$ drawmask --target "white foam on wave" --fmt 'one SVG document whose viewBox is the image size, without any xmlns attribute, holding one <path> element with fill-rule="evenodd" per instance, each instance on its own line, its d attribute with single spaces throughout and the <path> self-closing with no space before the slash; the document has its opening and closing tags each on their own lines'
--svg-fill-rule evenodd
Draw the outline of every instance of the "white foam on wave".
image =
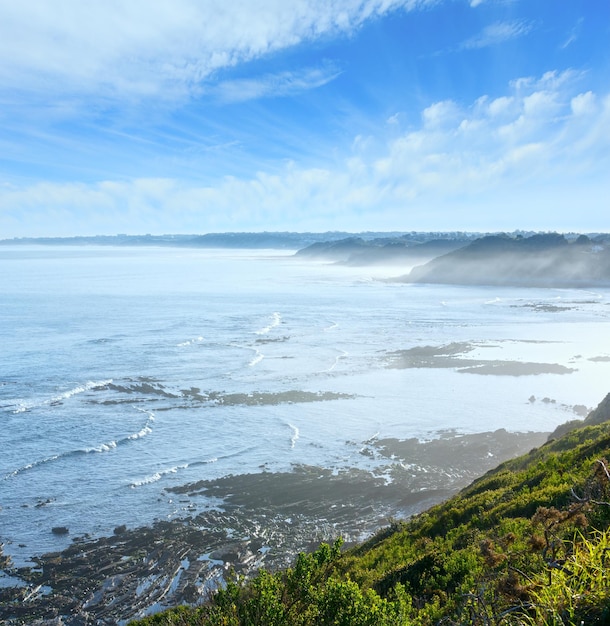
<svg viewBox="0 0 610 626">
<path fill-rule="evenodd" d="M 28 464 L 20 468 L 18 468 L 7 474 L 3 478 L 3 480 L 7 480 L 29 470 L 33 469 L 38 466 L 55 461 L 63 455 L 53 455 L 53 456 L 38 460 Z"/>
<path fill-rule="evenodd" d="M 93 453 L 105 453 L 117 448 L 118 442 L 113 440 L 109 442 L 100 444 L 99 446 L 84 449 L 83 452 L 88 453 L 86 454 Z"/>
<path fill-rule="evenodd" d="M 258 335 L 263 335 L 267 334 L 281 323 L 281 316 L 278 312 L 274 312 L 271 320 L 270 324 L 254 332 Z"/>
<path fill-rule="evenodd" d="M 186 469 L 190 466 L 188 463 L 185 464 L 171 467 L 157 472 L 140 480 L 135 481 L 130 484 L 130 488 L 136 488 L 157 482 L 165 476 L 176 473 L 181 470 Z"/>
<path fill-rule="evenodd" d="M 129 440 L 134 440 L 142 438 L 151 433 L 152 433 L 152 429 L 150 425 L 147 423 L 141 430 L 128 436 L 126 439 Z"/>
<path fill-rule="evenodd" d="M 202 461 L 196 461 L 188 465 L 191 466 L 196 467 L 194 466 L 199 466 L 206 465 L 218 462 L 219 458 L 217 457 L 212 457 L 212 458 Z"/>
<path fill-rule="evenodd" d="M 139 411 L 147 414 L 148 418 L 146 422 L 140 430 L 124 437 L 116 441 L 112 441 L 107 443 L 103 443 L 96 447 L 86 449 L 85 452 L 89 453 L 94 452 L 107 452 L 116 448 L 119 446 L 144 437 L 152 432 L 152 425 L 155 420 L 154 413 L 145 410 L 138 407 L 134 407 Z"/>
<path fill-rule="evenodd" d="M 117 440 L 112 440 L 108 442 L 104 442 L 96 446 L 80 449 L 73 450 L 41 459 L 28 464 L 14 470 L 3 477 L 4 480 L 11 478 L 40 466 L 65 458 L 96 453 L 106 453 L 115 449 L 119 446 L 144 437 L 152 432 L 152 424 L 155 420 L 154 413 L 136 407 L 137 410 L 147 414 L 148 418 L 146 422 L 140 430 Z"/>
<path fill-rule="evenodd" d="M 151 433 L 152 433 L 152 425 L 155 420 L 155 416 L 152 412 L 136 407 L 136 410 L 147 414 L 148 418 L 146 422 L 142 428 L 137 432 L 130 435 L 125 438 L 126 441 L 139 439 Z"/>
<path fill-rule="evenodd" d="M 366 440 L 365 441 L 364 443 L 369 444 L 373 443 L 375 441 L 379 438 L 380 432 L 381 431 L 377 431 L 370 437 Z"/>
<path fill-rule="evenodd" d="M 205 340 L 202 336 L 198 336 L 198 337 L 188 340 L 185 341 L 177 344 L 178 347 L 185 347 L 199 343 L 201 343 Z"/>
<path fill-rule="evenodd" d="M 292 424 L 289 424 L 289 426 L 292 430 L 291 445 L 291 449 L 294 449 L 297 442 L 300 436 L 300 432 L 298 427 Z"/>
<path fill-rule="evenodd" d="M 260 350 L 255 350 L 256 353 L 253 359 L 249 362 L 249 366 L 252 367 L 256 366 L 259 363 L 264 359 L 264 354 L 259 351 Z"/>
<path fill-rule="evenodd" d="M 121 442 L 113 441 L 102 443 L 97 446 L 87 448 L 72 450 L 40 459 L 16 469 L 4 476 L 3 479 L 6 480 L 17 476 L 23 473 L 44 465 L 67 458 L 95 453 L 105 453 L 115 449 Z"/>
<path fill-rule="evenodd" d="M 349 354 L 349 353 L 343 350 L 340 350 L 341 354 L 337 355 L 335 358 L 334 362 L 330 367 L 325 370 L 324 369 L 324 373 L 332 372 L 336 368 L 340 361 L 346 358 Z"/>
<path fill-rule="evenodd" d="M 331 321 L 329 326 L 328 326 L 323 329 L 325 333 L 336 329 L 340 326 L 339 325 L 337 322 Z"/>
<path fill-rule="evenodd" d="M 15 414 L 23 413 L 38 407 L 55 405 L 67 400 L 76 395 L 92 390 L 99 389 L 105 387 L 113 382 L 111 378 L 106 380 L 96 381 L 89 381 L 55 396 L 43 400 L 31 402 L 24 402 L 18 403 L 17 408 L 12 412 Z"/>
</svg>

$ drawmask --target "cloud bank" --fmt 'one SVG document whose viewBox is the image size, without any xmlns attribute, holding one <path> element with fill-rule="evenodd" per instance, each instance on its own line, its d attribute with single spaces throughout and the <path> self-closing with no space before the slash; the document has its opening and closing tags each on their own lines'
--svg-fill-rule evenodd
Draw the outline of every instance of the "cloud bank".
<svg viewBox="0 0 610 626">
<path fill-rule="evenodd" d="M 346 222 L 360 229 L 428 229 L 442 221 L 448 229 L 569 229 L 575 226 L 581 206 L 586 205 L 592 223 L 607 224 L 607 209 L 604 198 L 610 197 L 610 95 L 578 90 L 580 74 L 569 70 L 514 80 L 502 97 L 481 96 L 466 107 L 452 101 L 435 102 L 422 111 L 420 124 L 401 132 L 381 145 L 376 141 L 354 140 L 352 151 L 332 167 L 305 168 L 292 161 L 274 172 L 262 171 L 249 178 L 225 177 L 210 185 L 202 186 L 175 179 L 145 178 L 123 181 L 105 181 L 90 185 L 41 183 L 29 186 L 0 188 L 0 227 L 6 232 L 19 232 L 24 220 L 41 223 L 41 234 L 53 231 L 55 235 L 130 232 L 179 232 L 204 232 L 228 230 L 262 230 L 274 223 L 275 229 L 312 230 L 345 227 Z M 475 207 L 488 218 L 477 217 L 477 226 L 467 222 Z"/>
</svg>

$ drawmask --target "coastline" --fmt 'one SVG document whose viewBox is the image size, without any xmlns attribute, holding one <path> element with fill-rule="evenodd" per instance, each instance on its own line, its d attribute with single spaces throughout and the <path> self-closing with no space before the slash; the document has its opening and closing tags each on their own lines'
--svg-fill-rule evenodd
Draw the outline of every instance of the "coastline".
<svg viewBox="0 0 610 626">
<path fill-rule="evenodd" d="M 113 536 L 74 538 L 72 544 L 63 551 L 33 557 L 34 567 L 13 568 L 5 563 L 4 572 L 21 582 L 1 588 L 0 618 L 4 623 L 61 624 L 69 626 L 85 623 L 121 623 L 179 604 L 199 605 L 230 571 L 247 577 L 262 567 L 273 570 L 288 566 L 299 552 L 314 549 L 319 543 L 342 536 L 348 545 L 359 542 L 395 519 L 411 517 L 444 500 L 504 460 L 518 456 L 545 442 L 549 433 L 511 433 L 501 429 L 494 432 L 462 435 L 451 430 L 430 441 L 386 439 L 367 442 L 361 450 L 362 455 L 386 457 L 388 464 L 383 474 L 351 469 L 335 472 L 319 467 L 295 466 L 292 472 L 233 475 L 167 489 L 170 494 L 184 502 L 211 495 L 220 505 L 193 516 L 169 521 L 158 521 L 151 526 L 131 529 L 117 527 Z"/>
</svg>

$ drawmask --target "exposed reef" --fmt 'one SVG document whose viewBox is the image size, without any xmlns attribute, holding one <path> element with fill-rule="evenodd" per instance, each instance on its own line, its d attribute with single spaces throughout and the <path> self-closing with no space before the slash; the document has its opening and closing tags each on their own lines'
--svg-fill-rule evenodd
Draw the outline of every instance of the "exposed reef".
<svg viewBox="0 0 610 626">
<path fill-rule="evenodd" d="M 4 575 L 0 580 L 0 622 L 11 623 L 83 625 L 88 624 L 113 624 L 178 604 L 198 605 L 231 569 L 248 577 L 262 565 L 273 570 L 290 564 L 296 553 L 316 547 L 321 542 L 343 536 L 348 543 L 363 540 L 393 518 L 407 518 L 446 498 L 501 461 L 527 451 L 545 441 L 548 433 L 512 433 L 501 431 L 464 435 L 448 430 L 431 441 L 385 439 L 363 442 L 359 453 L 370 458 L 375 468 L 370 472 L 347 467 L 336 472 L 321 467 L 295 466 L 292 472 L 236 475 L 194 483 L 170 489 L 167 494 L 184 504 L 209 502 L 207 510 L 188 518 L 158 522 L 149 527 L 131 529 L 118 526 L 111 537 L 76 537 L 71 546 L 61 552 L 35 556 L 31 567 L 13 568 L 7 555 L 0 559 Z"/>
<path fill-rule="evenodd" d="M 388 367 L 397 369 L 420 368 L 451 368 L 460 373 L 505 376 L 526 376 L 546 374 L 568 374 L 577 370 L 557 363 L 546 363 L 467 358 L 463 356 L 481 347 L 487 347 L 487 344 L 476 344 L 468 342 L 456 342 L 439 346 L 416 346 L 408 349 L 389 352 L 384 356 Z"/>
</svg>

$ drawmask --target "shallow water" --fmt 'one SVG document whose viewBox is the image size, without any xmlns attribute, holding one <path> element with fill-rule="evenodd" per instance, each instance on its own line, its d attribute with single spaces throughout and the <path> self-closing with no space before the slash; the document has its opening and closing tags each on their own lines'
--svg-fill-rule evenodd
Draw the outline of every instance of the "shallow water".
<svg viewBox="0 0 610 626">
<path fill-rule="evenodd" d="M 116 525 L 136 526 L 219 505 L 212 497 L 183 502 L 165 489 L 234 474 L 290 471 L 294 466 L 311 465 L 333 470 L 356 469 L 381 472 L 387 459 L 361 453 L 366 442 L 387 438 L 434 438 L 447 428 L 471 434 L 503 428 L 514 431 L 547 431 L 575 416 L 574 405 L 592 408 L 605 396 L 610 368 L 610 291 L 591 291 L 410 285 L 378 280 L 398 274 L 396 268 L 351 268 L 307 262 L 281 252 L 124 248 L 0 247 L 0 450 L 0 539 L 16 560 L 68 545 L 77 534 L 109 534 Z M 396 353 L 428 345 L 435 357 L 423 363 L 396 363 Z M 53 526 L 68 526 L 71 535 L 61 537 L 49 532 Z"/>
</svg>

